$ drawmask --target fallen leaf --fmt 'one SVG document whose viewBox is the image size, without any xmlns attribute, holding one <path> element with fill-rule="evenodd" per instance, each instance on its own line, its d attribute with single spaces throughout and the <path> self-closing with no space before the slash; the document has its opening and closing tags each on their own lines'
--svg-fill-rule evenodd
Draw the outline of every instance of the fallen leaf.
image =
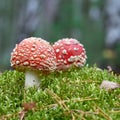
<svg viewBox="0 0 120 120">
<path fill-rule="evenodd" d="M 24 111 L 28 111 L 34 109 L 36 107 L 36 103 L 34 102 L 31 102 L 27 103 L 23 103 L 22 105 L 24 109 Z"/>
<path fill-rule="evenodd" d="M 101 83 L 100 88 L 103 89 L 101 88 L 108 90 L 113 89 L 120 88 L 120 84 L 116 83 L 117 82 L 113 82 L 106 80 L 105 80 Z"/>
<path fill-rule="evenodd" d="M 19 120 L 24 120 L 25 116 L 25 115 L 29 110 L 33 110 L 36 106 L 36 103 L 34 102 L 31 102 L 27 103 L 23 103 L 22 105 L 23 109 L 19 112 Z"/>
</svg>

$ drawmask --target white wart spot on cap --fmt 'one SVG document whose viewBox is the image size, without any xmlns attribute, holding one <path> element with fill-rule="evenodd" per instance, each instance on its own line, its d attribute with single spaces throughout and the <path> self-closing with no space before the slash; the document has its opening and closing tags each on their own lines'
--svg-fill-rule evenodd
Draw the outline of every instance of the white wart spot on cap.
<svg viewBox="0 0 120 120">
<path fill-rule="evenodd" d="M 31 51 L 35 51 L 35 48 L 31 48 Z"/>
<path fill-rule="evenodd" d="M 67 54 L 67 50 L 64 49 L 62 52 L 63 54 Z"/>
<path fill-rule="evenodd" d="M 27 61 L 22 64 L 26 66 L 29 65 L 29 62 Z"/>
<path fill-rule="evenodd" d="M 65 42 L 66 45 L 70 45 L 70 42 L 68 41 Z"/>
<path fill-rule="evenodd" d="M 58 58 L 61 59 L 62 57 L 63 56 L 59 55 Z"/>
<path fill-rule="evenodd" d="M 80 63 L 82 62 L 78 62 L 74 64 L 76 65 L 74 66 L 81 67 L 85 64 Z"/>
<path fill-rule="evenodd" d="M 67 64 L 67 62 L 68 61 L 64 60 L 64 64 Z"/>
<path fill-rule="evenodd" d="M 21 62 L 17 60 L 16 63 L 17 65 Z"/>
<path fill-rule="evenodd" d="M 74 62 L 75 58 L 74 56 L 70 56 L 72 57 L 68 58 L 68 62 Z"/>
<path fill-rule="evenodd" d="M 61 50 L 58 49 L 56 49 L 56 53 L 57 53 Z"/>
<path fill-rule="evenodd" d="M 72 48 L 76 51 L 78 51 L 80 49 L 78 48 Z"/>
<path fill-rule="evenodd" d="M 40 58 L 45 58 L 46 57 L 43 53 L 42 55 L 41 53 Z"/>
</svg>

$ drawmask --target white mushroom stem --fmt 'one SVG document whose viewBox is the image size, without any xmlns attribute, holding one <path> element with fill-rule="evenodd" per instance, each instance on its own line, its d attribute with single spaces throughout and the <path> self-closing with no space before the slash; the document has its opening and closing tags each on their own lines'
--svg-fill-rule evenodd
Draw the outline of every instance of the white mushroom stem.
<svg viewBox="0 0 120 120">
<path fill-rule="evenodd" d="M 27 88 L 32 87 L 36 86 L 34 87 L 39 87 L 40 85 L 40 81 L 38 75 L 38 74 L 33 71 L 26 71 L 25 76 L 25 87 Z"/>
</svg>

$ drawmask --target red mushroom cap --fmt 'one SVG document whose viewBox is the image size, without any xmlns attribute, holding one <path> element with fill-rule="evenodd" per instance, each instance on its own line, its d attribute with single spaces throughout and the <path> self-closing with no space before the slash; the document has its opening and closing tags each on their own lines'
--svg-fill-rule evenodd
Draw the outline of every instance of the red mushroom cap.
<svg viewBox="0 0 120 120">
<path fill-rule="evenodd" d="M 11 54 L 11 66 L 14 68 L 18 69 L 18 70 L 33 69 L 44 71 L 48 71 L 53 70 L 56 68 L 56 57 L 54 51 L 54 50 L 50 44 L 46 41 L 40 38 L 30 37 L 31 38 L 27 38 L 22 41 L 18 44 L 16 46 Z"/>
<path fill-rule="evenodd" d="M 87 59 L 86 52 L 83 45 L 81 43 L 80 44 L 78 40 L 72 38 L 68 39 L 70 38 L 65 38 L 60 40 L 59 40 L 56 42 L 55 43 L 53 46 L 56 56 L 57 60 L 57 69 L 65 69 L 69 67 L 74 64 L 74 65 L 78 67 L 82 67 L 86 62 L 86 57 Z"/>
</svg>

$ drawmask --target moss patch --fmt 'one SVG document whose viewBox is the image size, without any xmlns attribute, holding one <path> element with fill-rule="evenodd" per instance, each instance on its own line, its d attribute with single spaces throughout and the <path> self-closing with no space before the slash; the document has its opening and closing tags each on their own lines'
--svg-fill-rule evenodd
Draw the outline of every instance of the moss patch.
<svg viewBox="0 0 120 120">
<path fill-rule="evenodd" d="M 16 71 L 7 71 L 0 75 L 0 119 L 16 120 L 20 117 L 22 116 L 20 114 L 25 108 L 26 110 L 23 116 L 26 120 L 71 120 L 69 119 L 76 120 L 86 120 L 84 119 L 91 120 L 111 120 L 113 119 L 118 120 L 120 117 L 120 89 L 110 90 L 112 91 L 107 91 L 103 89 L 100 89 L 100 85 L 103 80 L 105 80 L 114 81 L 119 83 L 120 79 L 120 77 L 111 73 L 110 73 L 106 70 L 101 70 L 99 69 L 95 66 L 91 67 L 86 65 L 86 66 L 81 69 L 70 69 L 69 71 L 63 72 L 53 73 L 45 76 L 41 75 L 40 76 L 42 82 L 41 86 L 42 88 L 40 89 L 32 88 L 25 90 L 24 87 L 24 73 Z M 35 103 L 35 106 L 29 109 L 30 105 L 29 103 Z M 25 104 L 23 107 L 23 103 Z"/>
</svg>

